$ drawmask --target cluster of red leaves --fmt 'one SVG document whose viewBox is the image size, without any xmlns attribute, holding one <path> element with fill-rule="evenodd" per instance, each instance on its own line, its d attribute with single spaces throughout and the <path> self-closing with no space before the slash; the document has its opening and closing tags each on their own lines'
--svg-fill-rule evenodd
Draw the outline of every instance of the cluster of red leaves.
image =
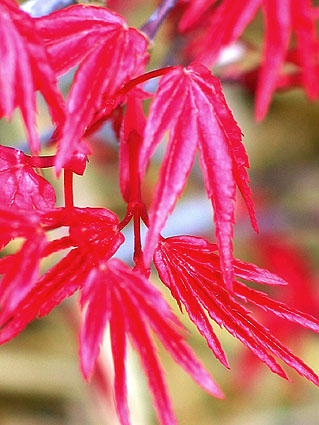
<svg viewBox="0 0 319 425">
<path fill-rule="evenodd" d="M 319 386 L 319 377 L 276 339 L 269 330 L 252 318 L 244 303 L 251 303 L 278 316 L 319 332 L 319 321 L 306 314 L 278 302 L 238 281 L 234 277 L 269 285 L 286 284 L 282 279 L 258 267 L 233 259 L 232 244 L 235 193 L 238 187 L 246 203 L 253 227 L 257 229 L 247 172 L 248 158 L 241 140 L 241 132 L 228 107 L 219 82 L 204 65 L 196 61 L 187 67 L 177 66 L 144 73 L 148 57 L 148 39 L 146 34 L 128 26 L 124 18 L 107 8 L 79 5 L 55 12 L 43 18 L 34 19 L 22 12 L 14 1 L 4 0 L 0 7 L 1 32 L 3 36 L 0 53 L 1 114 L 10 117 L 14 108 L 19 106 L 25 123 L 32 155 L 28 156 L 16 149 L 0 146 L 0 212 L 1 248 L 17 238 L 24 239 L 17 251 L 0 259 L 0 272 L 3 276 L 0 287 L 0 344 L 12 339 L 32 320 L 47 314 L 64 299 L 79 291 L 82 320 L 80 332 L 80 361 L 84 377 L 89 379 L 97 359 L 105 328 L 109 325 L 115 375 L 114 384 L 116 407 L 122 425 L 129 425 L 125 368 L 126 346 L 128 337 L 140 355 L 161 424 L 168 425 L 176 423 L 150 331 L 154 332 L 175 361 L 185 369 L 199 385 L 218 398 L 223 394 L 186 344 L 182 326 L 158 291 L 148 279 L 150 265 L 153 259 L 161 280 L 171 291 L 178 304 L 183 305 L 218 360 L 228 368 L 226 356 L 210 324 L 209 317 L 241 341 L 274 372 L 285 378 L 286 374 L 273 357 L 277 357 Z M 83 140 L 106 119 L 115 121 L 119 133 L 120 151 L 119 171 L 121 191 L 127 206 L 127 216 L 120 222 L 115 214 L 107 209 L 78 208 L 73 205 L 72 174 L 84 174 L 88 149 Z M 162 239 L 161 232 L 183 189 L 198 149 L 206 190 L 213 206 L 217 245 L 212 245 L 203 239 L 187 236 Z M 56 128 L 57 153 L 51 157 L 39 156 L 39 138 L 35 124 L 35 90 L 40 90 L 47 102 Z M 168 131 L 169 137 L 150 211 L 144 205 L 141 187 L 151 156 Z M 113 257 L 124 240 L 122 230 L 132 219 L 134 224 L 134 269 Z M 56 208 L 54 188 L 36 170 L 54 166 L 57 174 L 64 172 L 65 207 Z M 151 96 L 138 86 L 150 78 L 162 76 L 147 117 L 143 109 L 143 100 Z M 65 104 L 57 86 L 57 78 L 78 66 Z M 44 274 L 39 273 L 42 258 L 65 249 L 66 255 Z M 51 241 L 49 232 L 58 228 L 68 229 L 66 236 Z M 149 228 L 143 250 L 140 233 L 141 221 Z M 211 2 L 197 2 L 196 14 L 202 13 Z"/>
<path fill-rule="evenodd" d="M 211 65 L 216 62 L 222 49 L 239 38 L 261 8 L 265 23 L 265 34 L 262 58 L 261 64 L 257 71 L 256 106 L 256 119 L 261 120 L 266 115 L 272 95 L 278 86 L 282 87 L 284 77 L 285 87 L 303 86 L 309 98 L 313 100 L 318 98 L 319 94 L 318 74 L 319 70 L 318 39 L 316 28 L 316 11 L 312 0 L 239 0 L 235 2 L 231 0 L 223 0 L 219 3 L 215 0 L 201 0 L 187 3 L 187 8 L 179 24 L 179 30 L 183 32 L 200 25 L 204 14 L 206 19 L 210 22 L 200 44 L 201 48 L 197 58 L 202 63 Z M 296 65 L 296 71 L 285 75 L 282 74 L 284 63 L 290 63 Z M 292 33 L 296 39 L 295 47 L 291 46 Z"/>
</svg>

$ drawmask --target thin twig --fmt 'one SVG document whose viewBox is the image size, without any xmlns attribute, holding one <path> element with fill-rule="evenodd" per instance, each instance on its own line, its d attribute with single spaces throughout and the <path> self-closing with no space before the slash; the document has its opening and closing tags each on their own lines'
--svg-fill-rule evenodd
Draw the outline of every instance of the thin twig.
<svg viewBox="0 0 319 425">
<path fill-rule="evenodd" d="M 148 20 L 141 28 L 141 32 L 142 31 L 148 36 L 150 40 L 153 40 L 160 26 L 168 14 L 173 8 L 177 3 L 178 0 L 163 0 L 161 3 Z"/>
</svg>

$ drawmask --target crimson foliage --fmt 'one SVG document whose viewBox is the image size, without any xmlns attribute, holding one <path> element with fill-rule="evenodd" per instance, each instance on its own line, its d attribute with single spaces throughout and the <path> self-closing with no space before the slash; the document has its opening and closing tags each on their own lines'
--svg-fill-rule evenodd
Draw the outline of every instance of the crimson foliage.
<svg viewBox="0 0 319 425">
<path fill-rule="evenodd" d="M 263 118 L 280 79 L 281 67 L 285 60 L 292 31 L 296 33 L 297 45 L 289 59 L 299 66 L 304 86 L 310 98 L 318 97 L 318 68 L 311 0 L 181 1 L 179 5 L 183 12 L 179 25 L 181 31 L 200 26 L 204 12 L 209 14 L 211 24 L 204 26 L 205 42 L 195 61 L 184 67 L 179 65 L 146 72 L 151 39 L 166 13 L 176 2 L 164 1 L 142 31 L 129 27 L 123 17 L 108 8 L 76 5 L 35 19 L 23 12 L 14 0 L 3 0 L 0 5 L 0 115 L 10 118 L 15 107 L 20 108 L 25 125 L 31 156 L 11 147 L 0 146 L 0 223 L 2 248 L 17 237 L 25 240 L 17 253 L 1 257 L 0 316 L 0 344 L 8 341 L 22 331 L 29 322 L 47 314 L 64 299 L 79 291 L 83 318 L 80 331 L 80 353 L 81 369 L 86 380 L 91 376 L 98 356 L 105 329 L 109 325 L 115 375 L 114 384 L 116 407 L 122 425 L 130 424 L 127 400 L 125 361 L 129 338 L 140 356 L 161 424 L 170 425 L 176 422 L 150 331 L 154 332 L 175 361 L 185 369 L 197 383 L 214 396 L 223 397 L 222 392 L 188 347 L 182 326 L 160 293 L 148 279 L 152 260 L 161 280 L 170 290 L 182 311 L 182 304 L 217 359 L 229 369 L 228 361 L 209 319 L 226 329 L 246 346 L 275 373 L 288 379 L 275 356 L 317 385 L 319 377 L 252 316 L 246 305 L 250 303 L 287 320 L 319 332 L 319 321 L 248 286 L 237 279 L 269 285 L 286 285 L 285 281 L 272 273 L 234 258 L 232 248 L 235 196 L 238 188 L 246 204 L 253 228 L 258 231 L 247 171 L 249 165 L 240 130 L 227 104 L 219 81 L 204 64 L 214 63 L 223 47 L 237 39 L 261 6 L 266 22 L 265 46 L 258 79 L 256 117 Z M 112 121 L 119 131 L 119 179 L 123 198 L 127 205 L 127 213 L 121 222 L 110 210 L 74 207 L 72 173 L 84 174 L 88 152 L 84 137 L 93 133 L 107 120 Z M 195 236 L 162 237 L 161 233 L 186 183 L 198 149 L 206 190 L 214 211 L 216 245 Z M 51 142 L 56 144 L 56 154 L 51 157 L 40 155 L 40 139 L 36 126 L 36 90 L 42 93 L 56 128 Z M 167 134 L 168 140 L 151 206 L 148 210 L 143 200 L 141 184 L 155 149 Z M 122 230 L 132 219 L 135 232 L 134 269 L 113 257 L 124 240 Z M 39 169 L 54 166 L 58 177 L 63 170 L 65 206 L 57 208 L 54 188 L 39 173 Z M 77 69 L 65 102 L 57 86 L 57 79 L 77 65 Z M 63 250 L 68 251 L 60 261 L 41 276 L 39 269 L 42 258 Z M 155 95 L 144 91 L 143 82 L 161 76 Z M 49 232 L 65 226 L 69 233 L 60 239 L 50 240 Z M 148 228 L 143 249 L 140 232 L 142 221 Z M 144 113 L 143 100 L 153 97 L 148 113 Z"/>
</svg>

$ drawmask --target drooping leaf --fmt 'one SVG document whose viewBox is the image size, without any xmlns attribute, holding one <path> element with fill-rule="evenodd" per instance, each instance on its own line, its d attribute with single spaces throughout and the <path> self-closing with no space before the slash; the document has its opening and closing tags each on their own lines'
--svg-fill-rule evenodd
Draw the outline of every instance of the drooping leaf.
<svg viewBox="0 0 319 425">
<path fill-rule="evenodd" d="M 126 425 L 130 424 L 126 398 L 125 367 L 125 358 L 126 352 L 125 345 L 126 335 L 130 336 L 132 342 L 139 354 L 144 370 L 148 377 L 150 389 L 154 398 L 154 403 L 160 420 L 163 425 L 172 425 L 176 423 L 167 391 L 162 372 L 150 334 L 150 328 L 157 334 L 165 347 L 179 364 L 201 385 L 212 394 L 218 397 L 222 396 L 221 392 L 187 346 L 178 329 L 181 325 L 155 287 L 150 284 L 145 277 L 131 270 L 121 261 L 115 259 L 104 263 L 94 269 L 85 283 L 82 292 L 81 303 L 86 309 L 80 336 L 81 346 L 80 353 L 82 370 L 85 376 L 89 376 L 95 363 L 105 327 L 110 322 L 113 359 L 115 370 L 115 397 L 121 424 Z"/>
<path fill-rule="evenodd" d="M 52 241 L 45 250 L 30 242 L 27 246 L 28 250 L 33 249 L 38 249 L 38 256 L 44 257 L 60 249 L 75 247 L 59 262 L 33 283 L 33 287 L 29 291 L 31 284 L 22 290 L 18 290 L 16 294 L 11 289 L 17 278 L 19 283 L 23 284 L 23 278 L 33 274 L 35 266 L 29 267 L 32 256 L 23 257 L 23 265 L 26 265 L 25 276 L 15 277 L 16 270 L 11 267 L 14 257 L 10 258 L 10 265 L 9 275 L 12 279 L 7 279 L 8 283 L 4 288 L 10 287 L 10 296 L 19 301 L 10 310 L 11 315 L 1 315 L 0 322 L 0 344 L 6 342 L 14 337 L 20 332 L 34 319 L 46 315 L 66 298 L 70 296 L 83 285 L 92 269 L 102 260 L 107 261 L 117 250 L 124 240 L 124 236 L 118 230 L 118 220 L 115 214 L 106 209 L 76 208 L 72 211 L 61 208 L 45 214 L 42 218 L 43 224 L 50 224 L 52 228 L 63 226 L 69 226 L 69 236 L 56 241 Z M 39 242 L 35 237 L 35 242 Z"/>
<path fill-rule="evenodd" d="M 2 205 L 20 208 L 26 210 L 31 210 L 35 208 L 39 210 L 47 210 L 54 207 L 56 200 L 55 192 L 50 183 L 36 173 L 30 165 L 29 158 L 21 151 L 8 147 L 0 146 L 0 201 Z"/>
<path fill-rule="evenodd" d="M 241 141 L 241 133 L 227 105 L 218 80 L 204 66 L 194 63 L 185 69 L 181 67 L 176 67 L 162 78 L 150 111 L 145 130 L 140 160 L 141 177 L 143 177 L 148 161 L 158 143 L 162 140 L 165 132 L 169 131 L 169 140 L 150 212 L 150 227 L 146 237 L 144 252 L 144 261 L 149 264 L 162 229 L 184 187 L 195 156 L 196 148 L 199 148 L 206 189 L 213 206 L 217 241 L 220 251 L 223 272 L 225 281 L 231 287 L 233 279 L 232 235 L 233 231 L 235 187 L 236 183 L 243 194 L 250 213 L 253 226 L 257 228 L 248 182 L 247 174 L 244 167 L 248 166 L 247 156 Z"/>
<path fill-rule="evenodd" d="M 265 362 L 272 371 L 285 378 L 286 374 L 274 359 L 272 354 L 281 359 L 288 365 L 317 385 L 319 385 L 319 378 L 315 373 L 288 349 L 277 340 L 268 329 L 256 321 L 248 310 L 240 304 L 226 288 L 221 278 L 222 274 L 220 266 L 216 261 L 215 246 L 200 238 L 187 236 L 168 238 L 160 243 L 155 253 L 154 261 L 162 281 L 171 291 L 173 296 L 183 303 L 191 319 L 208 341 L 209 344 L 213 336 L 203 326 L 203 320 L 200 314 L 195 314 L 195 307 L 202 306 L 201 315 L 206 310 L 208 315 L 220 326 L 224 327 L 250 349 L 261 361 Z M 302 325 L 319 333 L 319 321 L 309 315 L 293 309 L 277 301 L 270 299 L 266 294 L 249 288 L 239 282 L 234 281 L 234 294 L 246 302 L 248 301 L 276 314 L 281 317 Z M 259 272 L 262 280 L 265 271 L 256 268 L 255 272 Z M 218 351 L 216 355 L 215 346 L 211 347 L 215 355 L 219 358 Z M 240 261 L 235 264 L 240 268 Z M 252 279 L 258 281 L 257 275 Z M 271 276 L 266 274 L 267 280 Z"/>
</svg>

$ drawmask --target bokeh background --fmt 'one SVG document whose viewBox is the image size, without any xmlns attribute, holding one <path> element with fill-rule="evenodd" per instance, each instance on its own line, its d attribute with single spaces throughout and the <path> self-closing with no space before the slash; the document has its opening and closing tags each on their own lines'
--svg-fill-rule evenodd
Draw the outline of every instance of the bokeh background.
<svg viewBox="0 0 319 425">
<path fill-rule="evenodd" d="M 275 95 L 267 118 L 260 124 L 255 123 L 253 117 L 253 95 L 243 87 L 224 78 L 224 90 L 230 106 L 244 134 L 244 143 L 249 155 L 251 166 L 250 174 L 260 230 L 260 235 L 255 235 L 249 224 L 248 217 L 242 202 L 238 198 L 234 244 L 236 256 L 245 261 L 250 261 L 279 274 L 290 282 L 289 287 L 270 292 L 276 297 L 318 317 L 319 239 L 319 103 L 310 104 L 300 89 Z M 31 324 L 15 339 L 0 348 L 0 425 L 118 425 L 112 402 L 111 382 L 112 378 L 111 361 L 106 338 L 96 376 L 90 384 L 86 384 L 80 374 L 78 363 L 77 331 L 79 319 L 76 296 L 54 310 L 49 316 Z M 223 401 L 213 399 L 203 391 L 180 369 L 159 345 L 159 351 L 179 425 L 319 425 L 319 393 L 316 387 L 289 369 L 288 373 L 294 383 L 289 383 L 274 375 L 262 364 L 253 358 L 244 347 L 225 332 L 214 326 L 230 361 L 231 371 L 220 366 L 188 318 L 179 313 L 167 290 L 158 282 L 155 272 L 152 280 L 163 290 L 165 296 L 190 332 L 189 342 L 220 385 L 226 396 Z M 85 175 L 75 180 L 75 198 L 77 206 L 102 206 L 115 211 L 121 219 L 125 214 L 125 205 L 121 199 L 118 183 L 118 146 L 111 127 L 107 125 L 89 141 L 93 153 Z M 165 229 L 165 235 L 184 234 L 202 235 L 213 242 L 212 212 L 204 191 L 199 167 L 196 163 L 186 189 Z M 279 319 L 270 318 L 260 312 L 255 312 L 267 326 L 314 369 L 319 370 L 319 337 Z M 130 402 L 133 425 L 153 425 L 157 423 L 146 381 L 137 358 L 131 349 L 128 360 Z M 176 63 L 179 59 L 178 46 L 181 40 L 171 49 L 172 22 L 162 26 L 154 42 L 150 69 Z M 131 25 L 139 27 L 154 10 L 156 1 L 114 1 L 109 5 L 120 8 Z M 26 148 L 24 129 L 17 112 L 10 123 L 0 120 L 1 144 Z M 144 195 L 146 202 L 150 203 L 162 153 L 159 148 L 144 184 Z M 39 129 L 45 141 L 52 130 L 47 108 L 39 96 Z M 245 41 L 262 43 L 262 19 L 259 15 L 245 33 Z M 129 228 L 126 245 L 121 251 L 121 257 L 130 262 L 132 244 Z M 55 182 L 51 170 L 44 173 L 55 184 L 61 206 L 61 182 Z M 69 75 L 61 80 L 61 86 L 66 93 L 73 76 Z M 257 57 L 244 54 L 241 60 L 246 67 Z M 224 75 L 218 67 L 214 72 Z M 47 146 L 43 152 L 51 152 Z"/>
</svg>

